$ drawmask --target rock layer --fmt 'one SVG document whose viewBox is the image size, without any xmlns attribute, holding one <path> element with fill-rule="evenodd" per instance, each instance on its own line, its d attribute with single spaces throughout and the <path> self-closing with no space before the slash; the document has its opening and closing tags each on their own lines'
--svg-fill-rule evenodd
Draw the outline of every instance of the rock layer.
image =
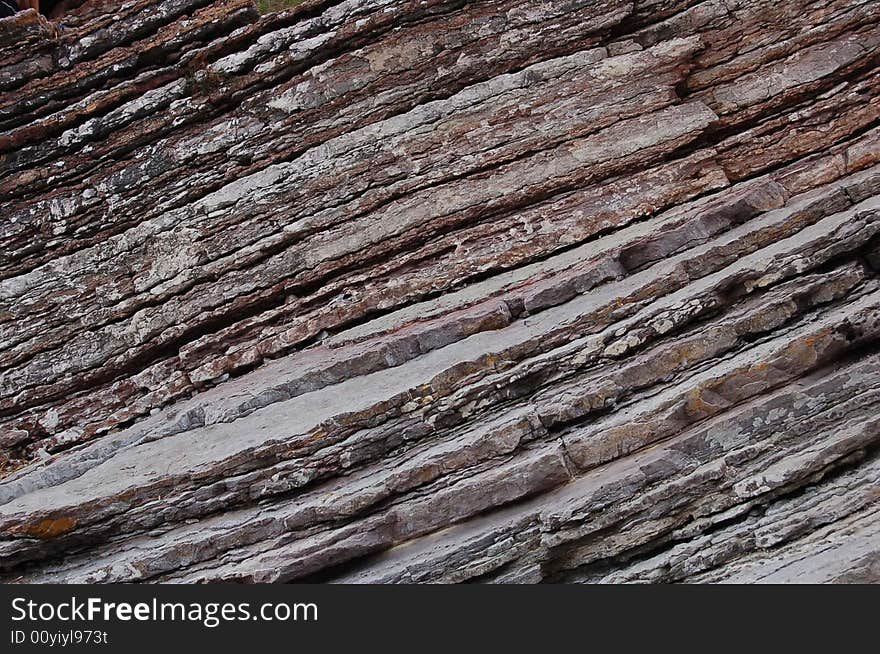
<svg viewBox="0 0 880 654">
<path fill-rule="evenodd" d="M 880 581 L 880 2 L 844 0 L 739 1 L 307 0 L 285 12 L 259 16 L 250 0 L 89 0 L 54 25 L 31 10 L 0 22 L 0 556 L 4 581 L 702 582 Z"/>
</svg>

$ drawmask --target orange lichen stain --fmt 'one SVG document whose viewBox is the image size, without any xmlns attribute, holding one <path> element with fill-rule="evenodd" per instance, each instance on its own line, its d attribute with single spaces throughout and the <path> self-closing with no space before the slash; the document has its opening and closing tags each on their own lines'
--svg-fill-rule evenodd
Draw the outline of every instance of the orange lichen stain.
<svg viewBox="0 0 880 654">
<path fill-rule="evenodd" d="M 705 400 L 701 389 L 697 388 L 690 391 L 686 394 L 684 405 L 684 410 L 689 417 L 705 417 L 713 415 L 717 412 L 718 408 L 710 404 Z"/>
<path fill-rule="evenodd" d="M 304 435 L 303 437 L 296 446 L 287 450 L 289 452 L 294 452 L 302 447 L 318 444 L 328 438 L 329 436 L 328 432 L 323 429 L 317 428 Z"/>
<path fill-rule="evenodd" d="M 42 539 L 52 538 L 70 531 L 76 526 L 77 522 L 75 518 L 69 517 L 62 517 L 58 518 L 46 518 L 36 523 L 24 524 L 12 530 L 31 537 Z"/>
</svg>

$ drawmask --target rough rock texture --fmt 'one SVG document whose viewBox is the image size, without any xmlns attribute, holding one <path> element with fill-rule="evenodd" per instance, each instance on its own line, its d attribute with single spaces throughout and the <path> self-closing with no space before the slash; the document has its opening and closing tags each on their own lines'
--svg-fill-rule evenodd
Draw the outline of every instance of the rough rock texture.
<svg viewBox="0 0 880 654">
<path fill-rule="evenodd" d="M 53 25 L 32 11 L 0 21 L 0 558 L 3 581 L 330 581 L 387 582 L 880 581 L 880 1 L 874 0 L 307 0 L 288 12 L 259 16 L 250 0 L 89 0 Z"/>
</svg>

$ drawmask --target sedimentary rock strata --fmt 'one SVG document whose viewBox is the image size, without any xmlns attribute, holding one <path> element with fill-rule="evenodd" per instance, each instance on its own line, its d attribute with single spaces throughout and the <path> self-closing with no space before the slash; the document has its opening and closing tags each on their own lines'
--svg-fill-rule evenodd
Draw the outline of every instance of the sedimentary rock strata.
<svg viewBox="0 0 880 654">
<path fill-rule="evenodd" d="M 875 0 L 544 0 L 307 0 L 284 12 L 260 15 L 250 0 L 88 0 L 53 23 L 31 10 L 0 21 L 0 573 L 4 581 L 710 582 L 880 581 L 880 3 Z"/>
</svg>

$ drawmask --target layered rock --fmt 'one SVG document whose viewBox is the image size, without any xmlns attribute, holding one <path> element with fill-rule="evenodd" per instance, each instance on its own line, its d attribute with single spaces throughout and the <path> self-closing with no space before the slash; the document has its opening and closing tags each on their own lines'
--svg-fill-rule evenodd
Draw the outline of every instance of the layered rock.
<svg viewBox="0 0 880 654">
<path fill-rule="evenodd" d="M 0 22 L 0 373 L 0 570 L 5 581 L 581 581 L 875 581 L 880 579 L 880 99 L 880 3 L 873 1 L 486 1 L 308 0 L 285 12 L 260 16 L 249 0 L 138 0 L 120 5 L 92 0 L 52 24 L 31 10 Z"/>
</svg>

